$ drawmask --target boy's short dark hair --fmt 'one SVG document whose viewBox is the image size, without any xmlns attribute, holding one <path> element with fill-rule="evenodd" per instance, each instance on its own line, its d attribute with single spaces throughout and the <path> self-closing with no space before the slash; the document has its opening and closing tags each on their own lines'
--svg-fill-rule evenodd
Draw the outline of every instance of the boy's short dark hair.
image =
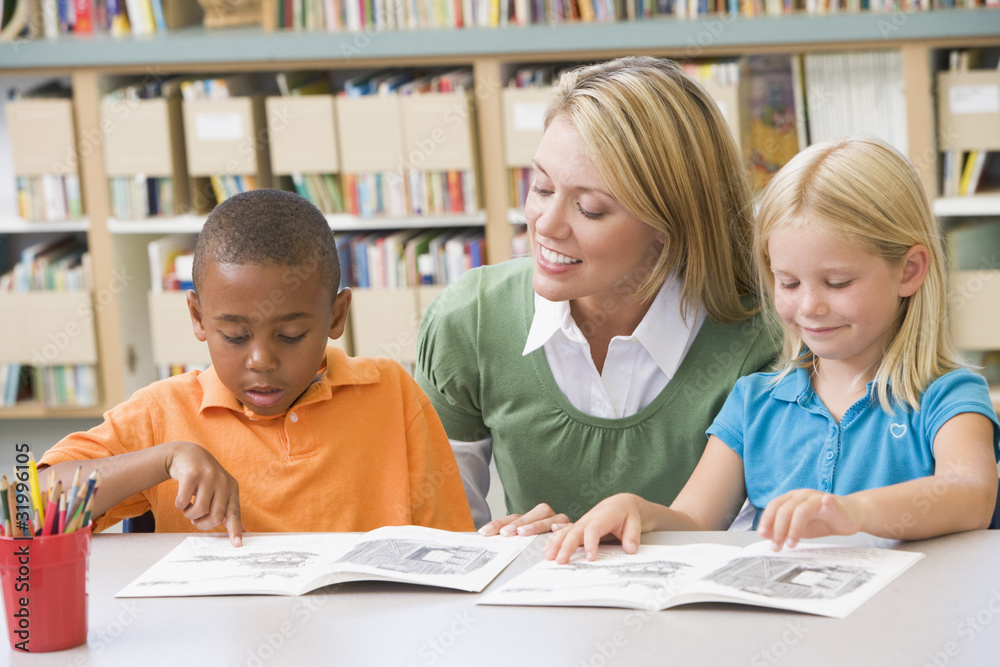
<svg viewBox="0 0 1000 667">
<path fill-rule="evenodd" d="M 193 280 L 196 293 L 207 264 L 234 264 L 264 266 L 286 266 L 301 267 L 310 274 L 299 279 L 318 280 L 330 288 L 332 301 L 339 289 L 341 270 L 333 233 L 324 215 L 309 201 L 294 193 L 273 189 L 258 189 L 234 195 L 218 205 L 209 215 L 196 243 L 193 266 Z"/>
</svg>

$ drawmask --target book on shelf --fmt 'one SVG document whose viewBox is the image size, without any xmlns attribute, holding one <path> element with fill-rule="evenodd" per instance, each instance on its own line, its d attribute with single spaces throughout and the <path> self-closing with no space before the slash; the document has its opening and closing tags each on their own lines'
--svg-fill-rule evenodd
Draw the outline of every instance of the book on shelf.
<svg viewBox="0 0 1000 667">
<path fill-rule="evenodd" d="M 364 74 L 346 79 L 338 103 L 338 126 L 343 166 L 342 182 L 345 212 L 363 217 L 384 216 L 471 214 L 479 210 L 475 146 L 471 108 L 472 73 L 468 68 L 440 73 L 424 75 L 411 71 L 390 70 Z M 432 97 L 436 93 L 456 95 Z"/>
<path fill-rule="evenodd" d="M 385 581 L 446 588 L 469 592 L 481 592 L 528 544 L 532 538 L 514 537 L 502 540 L 415 526 L 391 526 L 376 529 L 362 535 L 347 533 L 245 535 L 242 548 L 233 547 L 226 536 L 193 536 L 186 539 L 119 592 L 116 598 L 227 595 L 301 595 L 325 586 L 356 581 Z"/>
<path fill-rule="evenodd" d="M 179 84 L 184 110 L 185 144 L 188 171 L 193 180 L 192 206 L 196 211 L 205 212 L 234 194 L 270 186 L 271 178 L 267 145 L 259 138 L 266 135 L 264 116 L 264 95 L 276 91 L 275 78 L 236 73 L 228 76 L 182 79 Z"/>
<path fill-rule="evenodd" d="M 141 81 L 120 86 L 103 95 L 101 109 L 102 123 L 111 128 L 104 143 L 105 159 L 112 217 L 123 220 L 138 220 L 153 217 L 176 216 L 187 209 L 187 175 L 185 167 L 179 101 L 180 78 L 147 77 Z"/>
<path fill-rule="evenodd" d="M 636 554 L 628 555 L 617 545 L 600 545 L 595 561 L 586 561 L 580 549 L 566 565 L 544 560 L 479 599 L 477 604 L 603 607 L 615 607 L 657 611 L 691 603 L 733 603 L 844 618 L 916 563 L 924 554 L 883 548 L 840 546 L 817 543 L 802 543 L 796 548 L 773 552 L 769 541 L 761 541 L 743 548 L 716 544 L 660 545 L 640 545 Z"/>
<path fill-rule="evenodd" d="M 955 49 L 948 52 L 948 68 L 937 75 L 938 93 L 938 127 L 939 143 L 942 154 L 941 192 L 946 197 L 975 195 L 1000 189 L 1000 167 L 997 163 L 1000 153 L 1000 58 L 994 49 Z"/>
<path fill-rule="evenodd" d="M 152 341 L 155 349 L 164 337 L 176 336 L 200 349 L 190 357 L 204 357 L 203 343 L 197 342 L 185 316 L 187 311 L 175 301 L 161 301 L 156 295 L 183 292 L 193 288 L 193 251 L 197 236 L 190 234 L 172 234 L 147 243 L 147 250 L 150 274 L 150 309 L 153 322 Z M 209 364 L 192 362 L 188 359 L 169 359 L 157 364 L 157 374 L 160 379 L 184 373 L 191 370 L 206 370 Z M 156 322 L 168 322 L 170 326 L 157 326 Z M 170 340 L 171 345 L 178 345 L 178 340 Z M 166 356 L 158 353 L 154 350 L 154 357 Z M 161 313 L 157 309 L 170 310 Z"/>
<path fill-rule="evenodd" d="M 276 83 L 282 97 L 267 99 L 272 170 L 280 188 L 294 191 L 311 202 L 326 214 L 337 214 L 345 211 L 339 172 L 338 148 L 335 140 L 334 87 L 327 72 L 305 71 L 288 71 L 275 74 Z M 295 100 L 289 99 L 323 95 L 327 99 L 309 100 Z"/>
<path fill-rule="evenodd" d="M 36 221 L 61 221 L 81 218 L 83 214 L 81 187 L 77 170 L 76 147 L 71 88 L 62 79 L 52 79 L 27 89 L 13 88 L 9 94 L 9 101 L 6 108 L 16 189 L 18 214 L 22 219 Z"/>
<path fill-rule="evenodd" d="M 944 228 L 945 251 L 950 271 L 1000 271 L 1000 211 L 994 216 L 967 218 L 961 218 L 949 221 Z"/>
<path fill-rule="evenodd" d="M 435 228 L 426 230 L 414 229 L 357 233 L 353 232 L 337 232 L 335 236 L 341 263 L 342 287 L 357 287 L 367 289 L 389 289 L 410 288 L 422 285 L 451 285 L 467 270 L 485 264 L 485 231 L 481 228 Z"/>
<path fill-rule="evenodd" d="M 86 35 L 109 34 L 116 37 L 130 34 L 141 35 L 167 32 L 201 20 L 204 13 L 197 0 L 157 0 L 15 0 L 3 5 L 16 9 L 10 16 L 5 16 L 3 35 L 0 40 L 19 38 L 36 39 L 40 38 L 51 39 L 70 34 Z"/>
<path fill-rule="evenodd" d="M 806 111 L 810 144 L 860 133 L 870 134 L 885 140 L 904 154 L 908 154 L 907 119 L 901 53 L 897 50 L 840 53 L 807 53 L 803 55 L 803 67 Z"/>
<path fill-rule="evenodd" d="M 743 115 L 737 122 L 740 129 L 736 134 L 755 185 L 763 188 L 773 175 L 797 153 L 807 145 L 804 121 L 806 113 L 803 101 L 799 55 L 778 54 L 749 56 L 743 59 L 741 70 L 738 75 L 729 74 L 724 81 L 736 81 L 734 85 L 741 87 L 738 96 L 742 103 Z M 717 85 L 715 89 L 726 89 Z"/>
<path fill-rule="evenodd" d="M 340 0 L 265 0 L 262 4 L 263 25 L 266 30 L 285 29 L 371 31 L 435 28 L 490 27 L 515 27 L 543 24 L 557 25 L 574 22 L 632 22 L 665 19 L 692 19 L 711 16 L 778 16 L 799 13 L 817 15 L 860 12 L 887 13 L 894 11 L 919 12 L 957 7 L 1000 7 L 1000 0 L 933 0 L 906 0 L 902 3 L 885 0 L 553 0 L 457 0 L 446 2 L 422 0 L 347 2 Z"/>
<path fill-rule="evenodd" d="M 91 292 L 91 263 L 85 245 L 74 235 L 50 237 L 22 249 L 17 262 L 10 271 L 0 276 L 0 293 L 55 292 Z M 10 362 L 0 365 L 0 405 L 12 406 L 21 401 L 35 401 L 51 407 L 62 406 L 89 406 L 98 404 L 96 368 L 92 364 L 38 363 Z M 88 311 L 80 312 L 78 307 L 73 313 L 59 319 L 63 326 L 62 330 L 46 331 L 47 338 L 39 341 L 32 360 L 46 361 L 57 358 L 60 349 L 72 346 L 70 338 L 82 335 L 81 327 L 92 326 L 92 314 Z"/>
</svg>

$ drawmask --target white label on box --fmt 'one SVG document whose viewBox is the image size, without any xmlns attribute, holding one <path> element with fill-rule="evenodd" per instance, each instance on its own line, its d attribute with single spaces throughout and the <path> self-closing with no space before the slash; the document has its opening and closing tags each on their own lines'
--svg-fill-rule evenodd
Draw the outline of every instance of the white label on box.
<svg viewBox="0 0 1000 667">
<path fill-rule="evenodd" d="M 195 117 L 195 138 L 200 141 L 236 141 L 244 138 L 244 128 L 243 117 L 240 113 L 228 112 L 208 112 L 206 113 L 198 113 Z"/>
<path fill-rule="evenodd" d="M 544 128 L 544 121 L 545 103 L 517 103 L 513 105 L 513 122 L 515 131 L 542 131 Z"/>
<path fill-rule="evenodd" d="M 952 86 L 949 91 L 950 110 L 952 114 L 980 114 L 1000 112 L 1000 85 L 960 85 Z"/>
</svg>

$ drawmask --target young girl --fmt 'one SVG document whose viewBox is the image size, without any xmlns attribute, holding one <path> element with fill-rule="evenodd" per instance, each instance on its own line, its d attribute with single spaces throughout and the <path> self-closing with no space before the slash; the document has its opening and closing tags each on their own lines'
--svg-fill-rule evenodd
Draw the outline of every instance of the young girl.
<svg viewBox="0 0 1000 667">
<path fill-rule="evenodd" d="M 862 532 L 898 539 L 918 539 L 988 526 L 996 499 L 1000 428 L 983 379 L 962 367 L 948 332 L 944 259 L 935 225 L 916 172 L 895 149 L 875 138 L 854 138 L 814 145 L 793 158 L 774 178 L 763 194 L 754 230 L 754 248 L 763 288 L 781 322 L 785 342 L 778 373 L 758 373 L 740 379 L 710 429 L 708 445 L 693 475 L 669 508 L 628 493 L 605 499 L 575 524 L 563 528 L 549 538 L 545 557 L 565 563 L 582 542 L 588 559 L 594 558 L 600 537 L 611 534 L 621 539 L 626 552 L 635 553 L 641 532 L 656 530 L 724 530 L 746 496 L 756 509 L 757 532 L 778 550 L 806 538 Z"/>
</svg>

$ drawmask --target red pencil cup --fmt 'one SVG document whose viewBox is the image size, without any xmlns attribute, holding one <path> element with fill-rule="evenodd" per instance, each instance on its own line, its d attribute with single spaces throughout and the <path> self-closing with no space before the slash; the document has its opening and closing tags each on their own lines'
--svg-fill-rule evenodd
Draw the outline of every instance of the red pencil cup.
<svg viewBox="0 0 1000 667">
<path fill-rule="evenodd" d="M 91 540 L 90 525 L 70 533 L 24 539 L 0 537 L 0 577 L 9 641 L 13 649 L 28 652 L 41 652 L 62 650 L 85 643 L 87 638 L 87 577 Z"/>
</svg>

